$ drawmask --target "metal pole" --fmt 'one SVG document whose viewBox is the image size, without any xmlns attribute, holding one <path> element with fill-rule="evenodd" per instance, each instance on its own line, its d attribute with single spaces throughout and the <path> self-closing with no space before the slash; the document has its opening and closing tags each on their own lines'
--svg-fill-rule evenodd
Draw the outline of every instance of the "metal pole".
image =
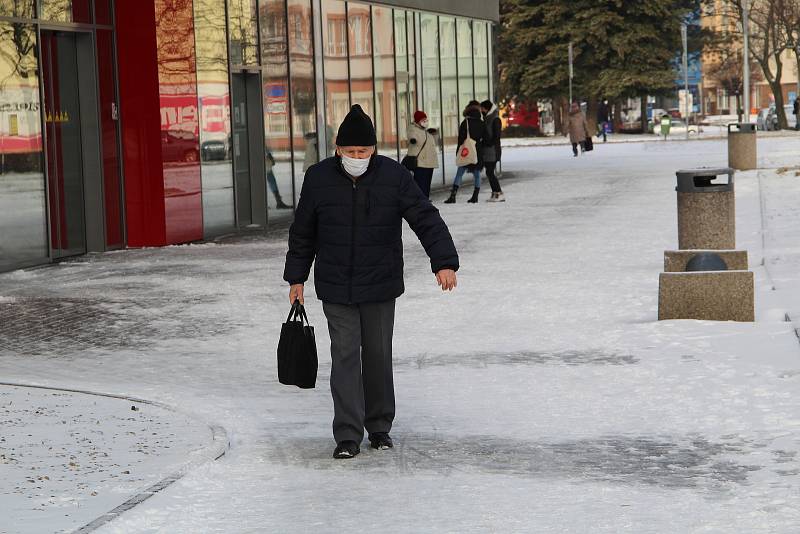
<svg viewBox="0 0 800 534">
<path fill-rule="evenodd" d="M 683 58 L 684 84 L 685 119 L 686 123 L 686 140 L 689 140 L 689 120 L 690 116 L 689 97 L 688 72 L 688 31 L 687 24 L 683 23 L 681 27 L 683 50 Z"/>
<path fill-rule="evenodd" d="M 573 99 L 573 89 L 572 85 L 573 81 L 573 46 L 572 42 L 569 43 L 568 52 L 569 74 L 569 105 L 571 106 Z"/>
<path fill-rule="evenodd" d="M 749 53 L 749 0 L 742 0 L 743 10 L 743 18 L 742 22 L 743 30 L 743 86 L 744 98 L 743 102 L 744 112 L 743 123 L 750 123 L 750 76 Z"/>
</svg>

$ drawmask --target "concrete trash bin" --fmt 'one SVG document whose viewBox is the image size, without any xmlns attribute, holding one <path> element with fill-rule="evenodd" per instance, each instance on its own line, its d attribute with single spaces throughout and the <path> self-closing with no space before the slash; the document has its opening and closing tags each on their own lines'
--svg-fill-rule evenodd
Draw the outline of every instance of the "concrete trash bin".
<svg viewBox="0 0 800 534">
<path fill-rule="evenodd" d="M 730 168 L 702 168 L 677 171 L 677 194 L 679 250 L 735 250 L 735 217 L 734 170 Z M 727 175 L 727 183 L 716 182 L 717 178 L 723 175 Z"/>
<path fill-rule="evenodd" d="M 741 170 L 751 170 L 757 168 L 757 140 L 755 124 L 747 123 L 734 123 L 728 125 L 728 166 L 734 169 Z"/>
</svg>

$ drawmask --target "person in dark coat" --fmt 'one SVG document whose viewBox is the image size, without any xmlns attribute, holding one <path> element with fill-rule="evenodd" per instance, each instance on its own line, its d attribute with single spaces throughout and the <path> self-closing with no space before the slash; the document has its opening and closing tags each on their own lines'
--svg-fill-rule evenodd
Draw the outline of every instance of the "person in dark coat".
<svg viewBox="0 0 800 534">
<path fill-rule="evenodd" d="M 492 189 L 492 196 L 486 201 L 491 202 L 505 202 L 505 197 L 495 173 L 496 166 L 500 159 L 502 150 L 501 146 L 502 122 L 499 116 L 499 111 L 496 105 L 487 99 L 480 104 L 483 115 L 485 126 L 485 136 L 483 141 L 482 154 L 485 170 Z"/>
<path fill-rule="evenodd" d="M 610 122 L 610 110 L 607 100 L 602 100 L 599 105 L 597 111 L 598 139 L 602 136 L 604 144 L 607 141 L 607 135 L 608 125 Z"/>
<path fill-rule="evenodd" d="M 798 120 L 800 113 L 800 100 L 796 97 L 793 104 L 793 113 L 795 117 L 796 122 L 795 127 L 796 130 L 800 130 L 800 121 L 798 121 Z"/>
<path fill-rule="evenodd" d="M 459 149 L 467 138 L 467 134 L 469 131 L 469 137 L 476 142 L 478 160 L 477 164 L 472 164 L 464 166 L 458 167 L 454 180 L 450 196 L 444 203 L 455 203 L 457 192 L 461 184 L 464 174 L 468 171 L 472 173 L 474 178 L 474 188 L 472 197 L 467 201 L 470 203 L 477 203 L 481 185 L 481 176 L 480 172 L 483 165 L 481 150 L 482 146 L 482 142 L 485 134 L 485 125 L 483 121 L 479 102 L 473 100 L 468 104 L 463 113 L 464 119 L 459 126 L 458 145 Z"/>
<path fill-rule="evenodd" d="M 372 449 L 387 449 L 393 446 L 389 434 L 395 414 L 391 351 L 396 299 L 404 292 L 402 222 L 406 221 L 418 237 L 430 259 L 431 268 L 441 289 L 449 292 L 456 287 L 459 258 L 449 230 L 437 210 L 423 194 L 407 169 L 392 159 L 375 154 L 376 136 L 372 120 L 355 104 L 340 126 L 336 140 L 336 154 L 310 167 L 306 174 L 290 234 L 283 278 L 290 284 L 289 301 L 304 303 L 304 287 L 313 262 L 317 297 L 322 301 L 330 332 L 332 365 L 330 382 L 334 406 L 333 434 L 337 443 L 333 458 L 351 458 L 357 455 L 366 429 Z"/>
</svg>

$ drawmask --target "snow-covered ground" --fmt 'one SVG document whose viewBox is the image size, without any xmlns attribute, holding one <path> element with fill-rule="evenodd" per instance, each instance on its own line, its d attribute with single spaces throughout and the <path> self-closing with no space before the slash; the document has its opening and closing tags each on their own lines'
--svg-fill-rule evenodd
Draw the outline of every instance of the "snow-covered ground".
<svg viewBox="0 0 800 534">
<path fill-rule="evenodd" d="M 757 284 L 757 322 L 750 324 L 679 321 L 657 322 L 657 283 L 665 249 L 677 247 L 674 171 L 681 168 L 725 164 L 725 141 L 711 141 L 596 145 L 594 153 L 574 159 L 568 147 L 507 148 L 503 158 L 505 204 L 457 204 L 440 206 L 460 249 L 462 264 L 456 293 L 439 293 L 421 249 L 411 233 L 406 234 L 407 294 L 398 301 L 394 355 L 398 406 L 394 451 L 365 451 L 353 461 L 331 461 L 328 337 L 320 304 L 311 293 L 307 305 L 321 354 L 318 389 L 302 391 L 277 384 L 275 360 L 277 337 L 288 308 L 282 274 L 285 231 L 223 243 L 113 253 L 48 268 L 0 275 L 0 307 L 50 305 L 54 316 L 77 298 L 87 312 L 47 337 L 47 323 L 0 339 L 0 374 L 6 380 L 127 394 L 162 402 L 228 429 L 232 448 L 222 460 L 204 465 L 103 528 L 101 532 L 340 532 L 350 530 L 408 532 L 796 532 L 800 519 L 800 346 L 785 313 L 800 319 L 800 236 L 800 179 L 793 172 L 753 171 L 736 175 L 738 247 L 748 249 Z M 761 167 L 796 166 L 800 137 L 760 138 Z M 24 529 L 22 525 L 1 525 L 11 533 Z"/>
<path fill-rule="evenodd" d="M 204 460 L 203 453 L 212 437 L 208 427 L 165 408 L 144 403 L 67 391 L 55 391 L 36 388 L 0 386 L 0 417 L 2 424 L 0 463 L 4 475 L 0 479 L 0 501 L 4 509 L 2 531 L 38 533 L 72 531 L 95 520 L 101 512 L 110 511 L 142 488 L 154 485 L 187 466 L 187 459 Z"/>
<path fill-rule="evenodd" d="M 673 142 L 685 142 L 685 128 L 674 127 L 666 141 L 660 136 L 660 129 L 654 133 L 640 134 L 608 134 L 606 143 Z M 569 139 L 563 135 L 557 136 L 510 138 L 502 139 L 503 147 L 540 146 L 570 145 Z M 725 139 L 727 135 L 727 124 L 705 124 L 700 126 L 700 133 L 691 132 L 690 141 L 701 140 L 712 140 Z M 800 139 L 800 133 L 792 130 L 782 130 L 780 131 L 757 132 L 760 139 L 782 138 L 791 138 Z M 594 135 L 594 146 L 604 143 Z"/>
</svg>

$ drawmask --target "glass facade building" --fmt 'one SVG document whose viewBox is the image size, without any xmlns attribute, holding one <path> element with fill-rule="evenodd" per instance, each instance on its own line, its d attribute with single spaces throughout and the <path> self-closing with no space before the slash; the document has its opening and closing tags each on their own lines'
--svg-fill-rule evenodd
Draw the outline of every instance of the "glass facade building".
<svg viewBox="0 0 800 534">
<path fill-rule="evenodd" d="M 307 168 L 334 151 L 335 132 L 351 105 L 358 103 L 374 119 L 379 153 L 400 160 L 407 149 L 406 131 L 415 110 L 424 110 L 440 133 L 440 164 L 434 182 L 452 182 L 458 126 L 466 102 L 491 98 L 494 86 L 493 25 L 498 19 L 498 2 L 440 0 L 435 6 L 416 0 L 369 3 L 334 0 L 0 0 L 0 271 L 38 264 L 95 251 L 184 243 L 291 219 Z"/>
</svg>

